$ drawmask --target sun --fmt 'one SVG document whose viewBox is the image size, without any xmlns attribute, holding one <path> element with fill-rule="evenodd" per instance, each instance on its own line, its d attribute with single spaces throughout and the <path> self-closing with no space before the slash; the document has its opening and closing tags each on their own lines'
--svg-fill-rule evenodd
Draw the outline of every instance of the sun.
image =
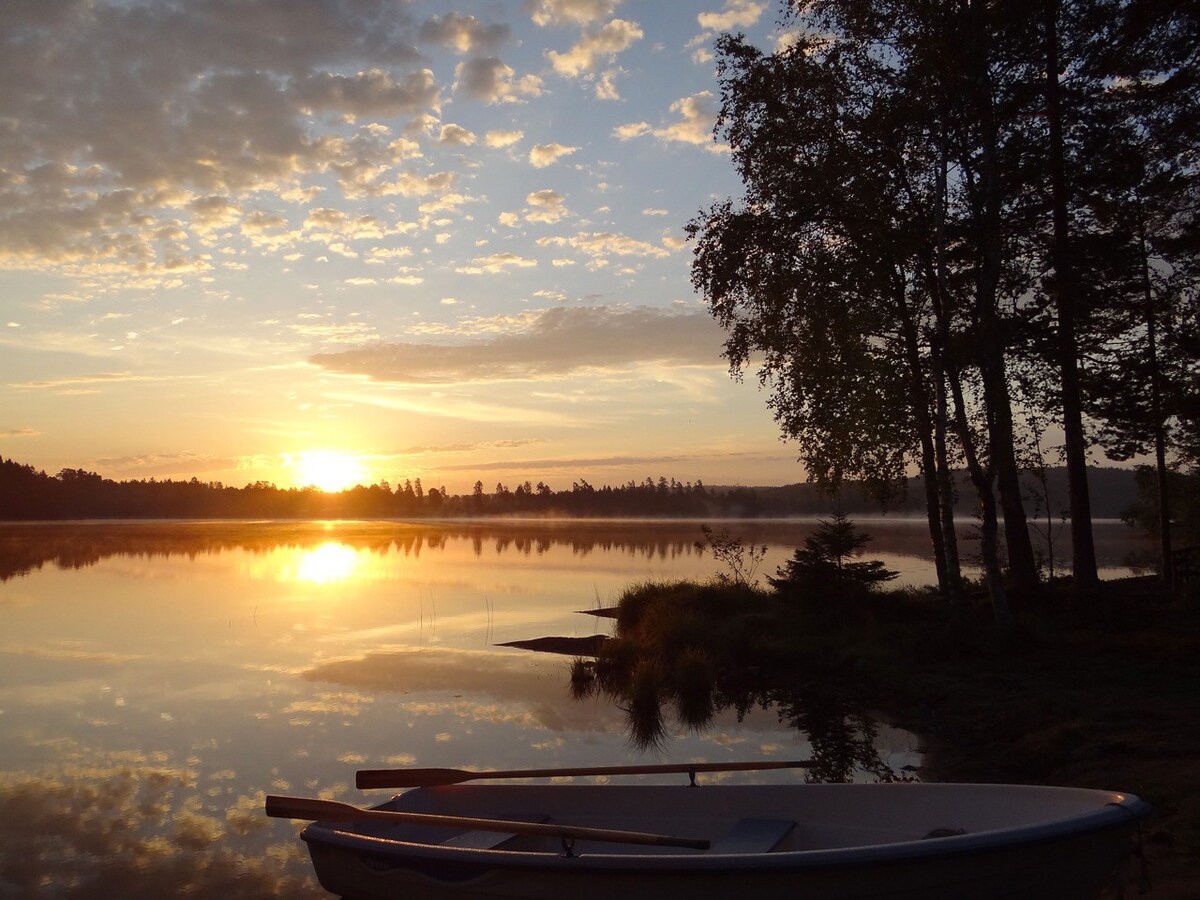
<svg viewBox="0 0 1200 900">
<path fill-rule="evenodd" d="M 291 463 L 296 470 L 296 483 L 302 486 L 313 486 L 325 492 L 338 492 L 365 482 L 367 478 L 367 471 L 360 458 L 353 455 L 337 451 L 322 450 L 304 452 L 292 458 Z"/>
</svg>

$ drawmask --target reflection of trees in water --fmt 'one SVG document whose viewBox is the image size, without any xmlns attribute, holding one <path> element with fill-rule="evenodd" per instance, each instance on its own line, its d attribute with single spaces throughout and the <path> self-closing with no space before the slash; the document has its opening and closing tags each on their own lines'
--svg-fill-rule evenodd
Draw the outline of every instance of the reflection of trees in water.
<svg viewBox="0 0 1200 900">
<path fill-rule="evenodd" d="M 557 520 L 552 522 L 442 523 L 434 524 L 391 522 L 353 523 L 295 523 L 179 522 L 37 523 L 0 526 L 0 581 L 26 574 L 48 564 L 67 570 L 91 566 L 110 556 L 158 557 L 211 555 L 235 550 L 263 554 L 283 548 L 310 549 L 332 541 L 357 550 L 416 558 L 423 552 L 442 552 L 466 540 L 476 556 L 517 554 L 531 559 L 561 548 L 581 558 L 596 552 L 622 554 L 645 560 L 667 560 L 696 556 L 695 540 L 700 528 L 694 523 L 662 525 L 631 522 L 586 523 Z"/>
<path fill-rule="evenodd" d="M 894 781 L 896 774 L 882 761 L 875 745 L 878 725 L 864 711 L 866 704 L 857 687 L 832 664 L 796 651 L 779 627 L 777 602 L 763 593 L 724 586 L 679 583 L 642 585 L 626 591 L 618 608 L 615 634 L 593 659 L 576 659 L 571 671 L 571 691 L 576 700 L 601 695 L 625 710 L 631 742 L 640 750 L 662 747 L 674 725 L 694 731 L 704 731 L 719 712 L 734 711 L 740 721 L 752 708 L 774 709 L 782 721 L 808 736 L 814 765 L 805 776 L 811 781 L 842 782 L 863 774 Z"/>
<path fill-rule="evenodd" d="M 624 709 L 631 741 L 640 750 L 662 747 L 670 733 L 669 712 L 673 712 L 677 724 L 695 732 L 706 730 L 716 715 L 730 709 L 737 713 L 739 722 L 752 708 L 775 709 L 781 721 L 805 734 L 810 744 L 812 765 L 805 778 L 814 782 L 847 782 L 857 775 L 867 774 L 888 782 L 899 777 L 881 758 L 874 742 L 878 731 L 877 723 L 860 709 L 854 699 L 831 684 L 814 680 L 799 686 L 730 685 L 727 679 L 717 679 L 707 690 L 697 681 L 681 688 L 659 670 L 654 662 L 641 661 L 622 682 L 580 675 L 579 663 L 573 671 L 572 694 L 578 700 L 600 693 Z"/>
<path fill-rule="evenodd" d="M 607 520 L 508 520 L 423 523 L 392 521 L 354 522 L 217 522 L 158 522 L 123 520 L 101 522 L 0 524 L 0 581 L 34 571 L 48 564 L 65 569 L 85 568 L 111 556 L 162 557 L 175 555 L 198 556 L 236 550 L 263 554 L 282 548 L 310 549 L 331 541 L 382 555 L 395 553 L 412 559 L 427 551 L 441 552 L 467 540 L 476 556 L 516 554 L 533 559 L 561 548 L 582 559 L 594 553 L 625 555 L 642 562 L 696 557 L 695 541 L 701 536 L 699 521 Z M 875 550 L 929 560 L 928 533 L 920 520 L 871 522 Z M 730 523 L 728 529 L 748 542 L 791 549 L 802 545 L 817 523 L 808 521 L 742 521 Z M 1118 564 L 1130 546 L 1130 533 L 1122 524 L 1108 531 L 1097 527 L 1098 552 L 1107 564 Z"/>
</svg>

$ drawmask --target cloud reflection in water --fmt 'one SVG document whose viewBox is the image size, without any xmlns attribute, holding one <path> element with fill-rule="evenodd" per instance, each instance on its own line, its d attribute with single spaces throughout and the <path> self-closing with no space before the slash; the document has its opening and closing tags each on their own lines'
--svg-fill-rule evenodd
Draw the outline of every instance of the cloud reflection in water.
<svg viewBox="0 0 1200 900">
<path fill-rule="evenodd" d="M 195 791 L 194 773 L 184 769 L 133 767 L 110 770 L 97 769 L 56 776 L 0 776 L 0 815 L 11 827 L 5 829 L 5 850 L 0 856 L 0 898 L 53 897 L 86 900 L 102 897 L 128 899 L 174 897 L 185 884 L 189 896 L 201 900 L 250 900 L 254 898 L 309 900 L 326 897 L 307 872 L 303 848 L 295 840 L 282 841 L 262 823 L 262 796 L 240 796 L 222 817 L 202 808 Z"/>
</svg>

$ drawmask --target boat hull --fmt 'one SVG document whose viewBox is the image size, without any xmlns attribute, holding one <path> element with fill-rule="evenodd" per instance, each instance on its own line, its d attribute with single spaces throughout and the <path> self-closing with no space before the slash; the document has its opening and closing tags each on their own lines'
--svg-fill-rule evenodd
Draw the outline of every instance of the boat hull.
<svg viewBox="0 0 1200 900">
<path fill-rule="evenodd" d="M 779 849 L 754 853 L 721 853 L 719 839 L 710 852 L 580 845 L 569 858 L 548 840 L 510 841 L 507 849 L 463 850 L 436 843 L 436 835 L 312 825 L 304 833 L 320 883 L 332 893 L 356 900 L 484 900 L 643 900 L 786 896 L 811 900 L 1001 900 L 1092 900 L 1130 853 L 1136 823 L 1147 811 L 1144 803 L 1127 795 L 1097 795 L 1094 808 L 1063 816 L 1060 808 L 1032 825 L 983 829 L 946 837 L 888 840 L 935 822 L 989 825 L 1021 814 L 1019 809 L 1002 809 L 990 816 L 965 807 L 956 821 L 952 785 L 809 785 L 743 788 L 529 787 L 524 795 L 521 786 L 441 789 L 409 793 L 389 807 L 414 809 L 448 808 L 455 815 L 462 804 L 513 810 L 519 802 L 545 804 L 572 790 L 583 802 L 573 804 L 564 796 L 565 809 L 580 808 L 576 825 L 597 820 L 608 805 L 608 821 L 621 817 L 622 803 L 657 812 L 639 817 L 624 812 L 621 824 L 639 819 L 701 834 L 720 835 L 734 816 L 790 811 L 798 825 Z M 991 802 L 996 808 L 1036 801 L 1036 792 L 1056 789 L 963 786 L 961 804 Z M 552 820 L 566 819 L 566 813 L 555 809 Z"/>
</svg>

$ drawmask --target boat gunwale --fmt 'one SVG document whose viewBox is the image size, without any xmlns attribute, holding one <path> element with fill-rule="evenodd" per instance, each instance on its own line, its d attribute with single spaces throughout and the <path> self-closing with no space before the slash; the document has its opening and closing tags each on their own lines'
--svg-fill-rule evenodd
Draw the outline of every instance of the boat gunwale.
<svg viewBox="0 0 1200 900">
<path fill-rule="evenodd" d="M 877 864 L 1007 850 L 1054 841 L 1066 840 L 1132 826 L 1151 812 L 1150 806 L 1134 795 L 1097 791 L 1117 798 L 1096 809 L 1035 825 L 1007 827 L 930 839 L 920 839 L 836 848 L 747 853 L 676 852 L 640 853 L 607 853 L 587 852 L 568 858 L 550 852 L 491 849 L 468 849 L 353 832 L 314 821 L 301 832 L 301 839 L 346 850 L 396 858 L 399 868 L 405 859 L 429 859 L 449 863 L 487 863 L 498 869 L 580 870 L 664 870 L 690 873 L 737 870 L 741 871 L 819 868 L 851 864 Z"/>
</svg>

